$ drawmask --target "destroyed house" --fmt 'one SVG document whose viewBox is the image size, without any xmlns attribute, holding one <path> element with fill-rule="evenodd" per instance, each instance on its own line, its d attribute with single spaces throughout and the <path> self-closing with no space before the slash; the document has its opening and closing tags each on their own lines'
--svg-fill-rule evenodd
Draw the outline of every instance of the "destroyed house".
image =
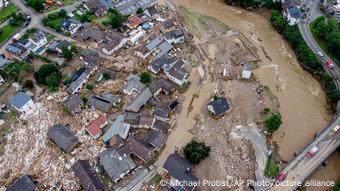
<svg viewBox="0 0 340 191">
<path fill-rule="evenodd" d="M 88 160 L 79 160 L 72 165 L 72 170 L 79 180 L 82 187 L 82 190 L 87 191 L 101 191 L 105 190 L 105 186 L 101 181 L 95 170 L 91 167 Z"/>
<path fill-rule="evenodd" d="M 155 120 L 159 120 L 165 122 L 169 120 L 169 118 L 168 117 L 170 112 L 168 108 L 156 108 L 153 113 L 153 116 L 157 119 Z"/>
<path fill-rule="evenodd" d="M 195 182 L 197 185 L 198 179 L 198 178 L 193 175 L 191 171 L 192 167 L 192 165 L 185 159 L 177 153 L 173 153 L 168 157 L 163 166 L 163 167 L 171 176 L 170 185 L 168 186 L 172 187 L 172 190 L 177 190 L 175 191 L 183 190 L 190 191 L 194 190 L 195 186 Z"/>
<path fill-rule="evenodd" d="M 129 155 L 120 154 L 117 150 L 113 149 L 107 149 L 100 153 L 99 154 L 99 160 L 101 165 L 104 169 L 112 181 L 116 183 L 123 178 L 136 167 L 135 163 L 134 163 Z"/>
<path fill-rule="evenodd" d="M 172 44 L 183 43 L 185 39 L 183 30 L 179 29 L 174 29 L 174 30 L 167 32 L 163 35 L 165 39 L 167 42 Z"/>
<path fill-rule="evenodd" d="M 108 112 L 112 109 L 110 108 L 114 105 L 111 102 L 106 99 L 99 96 L 92 96 L 88 99 L 87 103 L 90 107 L 98 109 L 105 112 Z"/>
<path fill-rule="evenodd" d="M 68 153 L 72 151 L 79 142 L 78 138 L 69 130 L 64 126 L 59 124 L 52 126 L 49 130 L 47 134 L 48 138 L 49 138 L 61 149 L 65 152 Z"/>
<path fill-rule="evenodd" d="M 132 74 L 130 74 L 127 78 L 127 82 L 123 90 L 124 94 L 130 95 L 134 92 L 139 93 L 145 88 L 145 83 L 144 85 L 141 81 L 140 83 L 140 77 L 136 75 Z"/>
<path fill-rule="evenodd" d="M 76 95 L 72 95 L 70 96 L 65 100 L 64 104 L 63 104 L 66 109 L 71 113 L 74 114 L 80 112 L 82 109 L 82 105 L 83 107 L 84 103 L 80 96 Z"/>
<path fill-rule="evenodd" d="M 146 87 L 148 88 L 144 88 L 144 90 L 134 98 L 126 108 L 127 111 L 138 112 L 148 101 L 153 95 L 150 90 L 150 88 Z"/>
<path fill-rule="evenodd" d="M 23 176 L 17 180 L 11 185 L 5 190 L 7 191 L 34 191 L 36 190 L 36 186 L 35 184 L 28 175 L 25 175 Z"/>
<path fill-rule="evenodd" d="M 101 115 L 100 116 L 91 122 L 86 126 L 86 131 L 95 139 L 99 138 L 99 137 L 101 134 L 102 130 L 108 123 L 108 122 L 105 116 Z"/>
</svg>

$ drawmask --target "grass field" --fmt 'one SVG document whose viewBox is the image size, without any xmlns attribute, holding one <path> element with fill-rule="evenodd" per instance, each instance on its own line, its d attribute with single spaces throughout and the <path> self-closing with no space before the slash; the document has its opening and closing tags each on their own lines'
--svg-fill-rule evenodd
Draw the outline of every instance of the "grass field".
<svg viewBox="0 0 340 191">
<path fill-rule="evenodd" d="M 279 168 L 275 163 L 275 162 L 272 157 L 272 155 L 269 155 L 267 161 L 266 171 L 265 172 L 267 176 L 271 178 L 275 178 L 278 174 L 279 172 Z"/>
<path fill-rule="evenodd" d="M 15 33 L 18 28 L 16 27 L 15 27 L 8 25 L 3 26 L 5 27 L 0 28 L 0 44 L 2 43 L 9 38 Z"/>
<path fill-rule="evenodd" d="M 16 13 L 17 11 L 17 7 L 15 5 L 11 4 L 10 5 L 6 7 L 1 10 L 0 11 L 0 23 L 5 21 L 6 19 L 10 17 L 12 13 Z"/>
</svg>

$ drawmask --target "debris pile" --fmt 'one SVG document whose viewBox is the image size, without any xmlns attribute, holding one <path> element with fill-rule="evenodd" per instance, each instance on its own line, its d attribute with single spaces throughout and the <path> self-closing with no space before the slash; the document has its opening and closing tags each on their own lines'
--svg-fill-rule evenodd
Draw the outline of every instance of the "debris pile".
<svg viewBox="0 0 340 191">
<path fill-rule="evenodd" d="M 126 83 L 122 80 L 118 79 L 119 80 L 108 80 L 103 83 L 97 85 L 94 90 L 94 94 L 99 95 L 101 94 L 110 92 L 111 93 L 121 93 L 125 84 Z"/>
<path fill-rule="evenodd" d="M 38 181 L 38 185 L 39 190 L 56 190 L 63 188 L 66 190 L 76 190 L 80 189 L 79 185 L 76 178 L 71 171 L 71 167 L 74 162 L 79 159 L 85 159 L 89 160 L 94 164 L 95 158 L 103 148 L 93 140 L 90 136 L 85 133 L 84 128 L 87 123 L 97 117 L 100 113 L 92 109 L 87 109 L 79 114 L 72 116 L 64 113 L 61 109 L 61 105 L 68 93 L 61 91 L 48 96 L 44 95 L 39 98 L 40 102 L 37 102 L 35 107 L 32 112 L 22 116 L 13 126 L 13 130 L 8 139 L 4 154 L 0 161 L 0 184 L 8 186 L 18 178 L 24 174 L 29 174 L 34 180 Z M 55 124 L 62 124 L 67 126 L 70 130 L 76 134 L 80 141 L 80 145 L 72 152 L 67 154 L 61 150 L 47 138 L 47 133 L 50 127 Z"/>
</svg>

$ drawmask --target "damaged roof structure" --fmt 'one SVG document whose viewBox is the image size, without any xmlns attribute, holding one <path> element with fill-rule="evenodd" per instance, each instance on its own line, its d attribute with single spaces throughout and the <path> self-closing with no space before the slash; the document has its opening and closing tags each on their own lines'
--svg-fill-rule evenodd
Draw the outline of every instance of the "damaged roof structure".
<svg viewBox="0 0 340 191">
<path fill-rule="evenodd" d="M 65 152 L 68 153 L 72 151 L 79 142 L 79 139 L 69 130 L 64 126 L 59 124 L 56 124 L 50 128 L 47 134 L 48 138 L 49 138 L 61 149 Z"/>
<path fill-rule="evenodd" d="M 103 191 L 105 188 L 105 186 L 101 181 L 99 177 L 96 173 L 95 171 L 90 165 L 88 160 L 79 160 L 72 165 L 72 169 L 74 173 L 78 178 L 81 184 L 84 191 Z"/>
</svg>

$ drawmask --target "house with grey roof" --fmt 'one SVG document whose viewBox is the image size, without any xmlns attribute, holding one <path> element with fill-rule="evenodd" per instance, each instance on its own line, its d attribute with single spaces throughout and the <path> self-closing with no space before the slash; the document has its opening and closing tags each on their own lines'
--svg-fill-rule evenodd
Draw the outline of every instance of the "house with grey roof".
<svg viewBox="0 0 340 191">
<path fill-rule="evenodd" d="M 113 149 L 107 149 L 100 153 L 99 154 L 99 160 L 100 164 L 108 175 L 112 181 L 116 183 L 123 178 L 137 166 L 135 164 L 129 155 L 120 154 L 117 150 Z"/>
<path fill-rule="evenodd" d="M 12 43 L 6 46 L 6 50 L 5 54 L 6 58 L 13 59 L 13 58 L 17 60 L 22 61 L 27 60 L 30 53 L 30 52 L 27 48 L 22 45 L 18 43 Z"/>
<path fill-rule="evenodd" d="M 175 29 L 170 31 L 169 31 L 165 33 L 164 33 L 163 37 L 164 35 L 165 40 L 169 43 L 173 44 L 182 43 L 185 41 L 184 32 L 182 29 Z"/>
<path fill-rule="evenodd" d="M 135 54 L 139 57 L 143 59 L 145 59 L 154 51 L 155 51 L 158 46 L 162 43 L 163 39 L 162 37 L 158 36 L 157 36 L 145 45 L 138 48 L 135 52 Z"/>
<path fill-rule="evenodd" d="M 97 46 L 105 41 L 105 35 L 103 31 L 97 28 L 91 27 L 85 27 L 73 35 L 73 37 L 81 41 L 88 42 L 96 43 L 96 47 Z"/>
<path fill-rule="evenodd" d="M 101 98 L 113 104 L 113 106 L 116 106 L 114 107 L 118 106 L 118 105 L 121 101 L 121 97 L 119 95 L 115 95 L 110 93 L 107 93 L 102 96 L 100 96 Z"/>
<path fill-rule="evenodd" d="M 94 108 L 98 109 L 105 112 L 109 112 L 111 109 L 113 105 L 110 101 L 105 98 L 98 96 L 91 96 L 88 100 L 86 104 L 91 107 Z"/>
<path fill-rule="evenodd" d="M 47 44 L 47 39 L 45 35 L 42 31 L 38 30 L 37 32 L 33 33 L 31 37 L 28 39 L 28 43 L 25 45 L 30 51 L 35 52 L 37 51 L 45 45 Z"/>
<path fill-rule="evenodd" d="M 68 153 L 72 151 L 76 146 L 79 142 L 79 139 L 68 129 L 63 125 L 57 124 L 50 128 L 47 134 L 48 138 L 53 142 L 61 149 L 65 152 Z"/>
<path fill-rule="evenodd" d="M 138 112 L 142 108 L 140 107 L 144 106 L 153 95 L 149 88 L 147 87 L 148 88 L 144 88 L 144 90 L 135 97 L 126 108 L 127 111 Z"/>
<path fill-rule="evenodd" d="M 226 98 L 224 97 L 217 97 L 219 98 L 215 98 L 207 104 L 207 108 L 210 114 L 211 114 L 216 117 L 221 116 L 229 110 L 229 108 L 230 108 Z"/>
<path fill-rule="evenodd" d="M 71 47 L 71 43 L 66 40 L 61 40 L 63 41 L 56 42 L 56 44 L 54 48 L 53 46 L 48 48 L 53 48 L 50 50 L 54 51 L 59 52 L 57 53 L 62 54 L 62 49 L 65 48 L 69 49 L 70 51 Z"/>
<path fill-rule="evenodd" d="M 36 186 L 35 184 L 32 180 L 28 175 L 24 175 L 17 180 L 11 185 L 5 190 L 7 191 L 34 191 L 36 190 Z"/>
<path fill-rule="evenodd" d="M 302 15 L 302 13 L 300 7 L 301 1 L 299 0 L 284 0 L 283 3 L 284 15 L 289 25 L 294 25 L 298 23 Z"/>
<path fill-rule="evenodd" d="M 129 147 L 131 154 L 133 154 L 143 161 L 143 162 L 147 162 L 151 160 L 154 156 L 154 154 L 152 150 L 147 147 L 135 138 L 130 136 L 127 141 L 126 143 Z"/>
<path fill-rule="evenodd" d="M 140 77 L 136 75 L 132 74 L 130 74 L 127 78 L 127 82 L 123 90 L 124 94 L 130 95 L 134 92 L 139 93 L 145 88 L 145 84 L 144 84 L 140 81 Z"/>
<path fill-rule="evenodd" d="M 168 108 L 161 108 L 157 107 L 153 112 L 153 116 L 156 118 L 154 119 L 165 122 L 169 121 L 169 114 L 170 112 Z"/>
<path fill-rule="evenodd" d="M 29 96 L 25 93 L 21 91 L 19 91 L 11 98 L 9 102 L 12 107 L 16 110 L 21 113 L 25 113 L 32 109 L 34 106 L 35 105 L 31 97 Z"/>
<path fill-rule="evenodd" d="M 169 66 L 178 60 L 176 57 L 171 57 L 166 54 L 161 57 L 154 60 L 147 66 L 148 70 L 155 74 L 157 74 L 162 70 L 160 69 L 167 67 L 165 66 Z"/>
<path fill-rule="evenodd" d="M 140 8 L 145 9 L 152 6 L 156 4 L 156 0 L 117 0 L 113 5 L 115 9 L 119 11 L 122 14 L 126 16 L 126 15 L 130 15 L 134 13 L 136 13 L 137 9 Z"/>
<path fill-rule="evenodd" d="M 0 68 L 1 70 L 5 68 L 6 65 L 10 63 L 10 60 L 6 59 L 4 55 L 0 55 Z"/>
<path fill-rule="evenodd" d="M 166 54 L 172 49 L 173 49 L 173 45 L 167 41 L 165 40 L 160 44 L 158 45 L 160 46 L 158 46 L 156 51 L 158 52 L 156 56 L 155 55 L 155 59 L 159 58 Z"/>
<path fill-rule="evenodd" d="M 70 95 L 65 101 L 63 105 L 70 113 L 74 114 L 80 112 L 82 109 L 82 105 L 83 107 L 84 103 L 81 97 L 77 95 Z"/>
<path fill-rule="evenodd" d="M 108 130 L 103 136 L 102 139 L 105 143 L 109 142 L 111 138 L 115 135 L 119 135 L 122 139 L 126 139 L 128 135 L 130 128 L 130 124 L 125 123 L 124 120 L 124 115 L 119 115 L 116 119 L 115 121 Z"/>
<path fill-rule="evenodd" d="M 77 30 L 81 27 L 81 23 L 77 20 L 71 18 L 69 19 L 62 19 L 61 22 L 61 28 L 64 33 L 68 33 L 72 35 L 77 32 Z"/>
<path fill-rule="evenodd" d="M 165 67 L 165 72 L 167 77 L 172 81 L 178 85 L 181 86 L 188 81 L 189 74 L 185 69 L 185 62 L 181 59 L 178 60 L 169 66 Z"/>
<path fill-rule="evenodd" d="M 159 17 L 160 17 L 160 15 L 155 5 L 154 5 L 152 6 L 151 6 L 145 9 L 144 13 L 150 17 L 151 18 L 155 19 Z"/>
<path fill-rule="evenodd" d="M 168 157 L 163 166 L 164 169 L 171 175 L 170 184 L 169 186 L 173 188 L 171 189 L 178 190 L 182 190 L 191 191 L 195 189 L 195 188 L 198 184 L 198 178 L 194 176 L 191 170 L 193 167 L 188 161 L 177 153 L 173 153 Z"/>
<path fill-rule="evenodd" d="M 120 33 L 116 31 L 112 30 L 110 30 L 105 33 L 105 38 L 107 42 L 102 49 L 102 52 L 108 55 L 112 55 L 115 52 L 122 48 L 129 40 L 129 39 L 124 36 Z"/>
<path fill-rule="evenodd" d="M 173 88 L 173 84 L 171 83 L 167 80 L 165 78 L 161 77 L 162 78 L 158 78 L 158 79 L 153 81 L 149 86 L 150 89 L 153 94 L 153 96 L 157 96 L 158 95 L 162 92 L 166 93 L 164 94 L 169 94 L 172 88 Z"/>
<path fill-rule="evenodd" d="M 72 169 L 74 173 L 79 180 L 83 190 L 86 191 L 101 191 L 105 190 L 105 186 L 100 179 L 98 174 L 96 172 L 90 165 L 89 161 L 87 160 L 78 160 L 72 165 Z"/>
<path fill-rule="evenodd" d="M 152 127 L 150 128 L 156 131 L 165 132 L 166 132 L 167 128 L 169 125 L 169 124 L 163 121 L 157 120 L 156 119 Z"/>
<path fill-rule="evenodd" d="M 133 112 L 128 112 L 127 110 L 124 114 L 124 121 L 125 123 L 130 125 L 133 128 L 151 128 L 153 125 L 155 121 L 155 118 L 146 114 L 144 114 Z"/>
<path fill-rule="evenodd" d="M 166 140 L 166 136 L 163 132 L 154 130 L 151 130 L 151 131 L 147 133 L 143 140 L 146 143 L 152 146 L 155 150 L 159 151 L 163 146 L 164 145 Z"/>
<path fill-rule="evenodd" d="M 104 75 L 107 75 L 109 78 L 110 79 L 114 80 L 116 77 L 118 72 L 114 70 L 108 68 L 102 67 L 100 67 L 96 75 L 96 81 L 101 81 L 103 79 Z"/>
</svg>

